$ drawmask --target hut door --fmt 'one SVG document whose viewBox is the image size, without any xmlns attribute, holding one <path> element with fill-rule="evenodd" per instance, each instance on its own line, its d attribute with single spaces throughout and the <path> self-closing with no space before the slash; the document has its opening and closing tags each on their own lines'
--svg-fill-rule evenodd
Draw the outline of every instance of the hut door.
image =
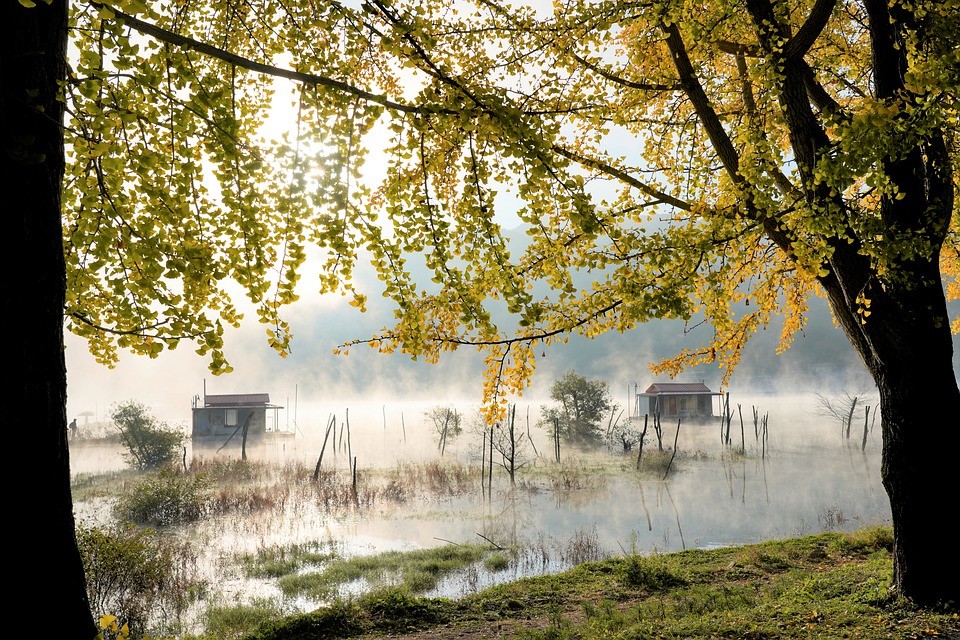
<svg viewBox="0 0 960 640">
<path fill-rule="evenodd" d="M 669 410 L 668 415 L 678 415 L 677 402 L 677 398 L 673 397 L 670 397 L 668 402 Z"/>
</svg>

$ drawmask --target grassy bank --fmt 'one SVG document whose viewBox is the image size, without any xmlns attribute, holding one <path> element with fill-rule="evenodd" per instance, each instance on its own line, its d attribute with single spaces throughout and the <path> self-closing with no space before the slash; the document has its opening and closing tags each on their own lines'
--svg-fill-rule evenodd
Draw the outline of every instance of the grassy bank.
<svg viewBox="0 0 960 640">
<path fill-rule="evenodd" d="M 892 537 L 890 529 L 881 527 L 850 533 L 826 533 L 799 538 L 712 550 L 695 550 L 650 556 L 630 555 L 584 564 L 563 573 L 525 579 L 494 587 L 458 600 L 421 598 L 399 589 L 381 590 L 361 597 L 336 600 L 331 606 L 313 612 L 274 620 L 239 635 L 226 618 L 210 627 L 204 639 L 242 637 L 246 640 L 308 640 L 324 638 L 456 638 L 474 640 L 485 638 L 514 638 L 519 640 L 689 638 L 856 638 L 875 640 L 886 638 L 960 638 L 960 621 L 955 611 L 923 611 L 889 594 Z"/>
</svg>

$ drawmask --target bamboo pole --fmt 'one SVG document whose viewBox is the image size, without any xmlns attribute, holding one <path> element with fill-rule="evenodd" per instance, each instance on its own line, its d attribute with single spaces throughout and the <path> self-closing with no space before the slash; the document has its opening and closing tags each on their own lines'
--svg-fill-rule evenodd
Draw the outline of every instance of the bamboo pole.
<svg viewBox="0 0 960 640">
<path fill-rule="evenodd" d="M 868 404 L 865 408 L 865 414 L 863 434 L 861 448 L 862 451 L 865 451 L 869 429 L 868 425 L 870 410 L 871 408 Z"/>
<path fill-rule="evenodd" d="M 486 497 L 486 485 L 485 481 L 486 475 L 486 467 L 487 433 L 485 427 L 484 427 L 482 435 L 481 456 L 481 472 L 480 476 L 481 482 L 482 497 Z"/>
<path fill-rule="evenodd" d="M 489 453 L 488 476 L 488 492 L 487 494 L 488 500 L 492 500 L 492 471 L 493 465 L 492 463 L 493 459 L 494 431 L 495 425 L 491 425 L 491 429 L 489 443 Z"/>
<path fill-rule="evenodd" d="M 678 420 L 677 430 L 675 436 L 675 440 L 672 454 L 669 462 L 665 471 L 662 479 L 665 480 L 668 474 L 673 462 L 677 452 L 677 444 L 679 436 L 680 426 L 680 420 Z"/>
<path fill-rule="evenodd" d="M 648 421 L 649 415 L 645 413 L 644 418 L 644 426 L 639 442 L 637 459 L 636 464 L 636 469 L 639 470 L 640 466 L 641 457 L 643 452 L 643 446 L 648 426 Z"/>
<path fill-rule="evenodd" d="M 737 403 L 740 422 L 741 437 L 741 441 L 743 453 L 746 453 L 745 441 L 744 428 L 744 424 L 742 412 L 742 408 L 740 403 Z"/>
<path fill-rule="evenodd" d="M 314 481 L 318 481 L 323 455 L 331 429 L 335 422 L 335 418 L 332 414 L 327 426 L 324 439 L 313 476 Z"/>
<path fill-rule="evenodd" d="M 534 455 L 539 458 L 539 453 L 533 440 L 532 436 L 530 432 L 530 422 L 529 413 L 530 409 L 528 404 L 527 410 L 526 421 L 527 427 L 526 431 L 528 440 L 534 452 Z"/>
</svg>

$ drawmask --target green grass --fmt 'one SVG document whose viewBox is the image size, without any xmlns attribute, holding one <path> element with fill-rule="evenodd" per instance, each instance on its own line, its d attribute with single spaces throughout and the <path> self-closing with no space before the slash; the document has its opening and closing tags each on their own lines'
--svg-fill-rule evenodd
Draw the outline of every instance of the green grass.
<svg viewBox="0 0 960 640">
<path fill-rule="evenodd" d="M 435 548 L 406 551 L 390 551 L 372 555 L 347 558 L 333 556 L 315 571 L 302 571 L 292 572 L 279 578 L 278 585 L 286 597 L 304 597 L 314 600 L 323 600 L 335 596 L 343 585 L 363 580 L 368 586 L 370 591 L 399 587 L 415 595 L 432 590 L 441 578 L 482 560 L 492 550 L 489 545 L 473 544 L 450 545 Z"/>
<path fill-rule="evenodd" d="M 308 566 L 321 566 L 336 557 L 333 551 L 326 550 L 330 545 L 318 542 L 301 544 L 279 545 L 261 549 L 255 554 L 242 554 L 236 558 L 243 569 L 246 576 L 254 578 L 278 578 L 295 573 Z"/>
<path fill-rule="evenodd" d="M 282 604 L 274 600 L 266 599 L 261 599 L 248 604 L 231 606 L 219 605 L 208 607 L 204 613 L 206 633 L 204 637 L 210 640 L 223 640 L 239 638 L 250 631 L 259 627 L 264 621 L 282 619 L 292 613 L 283 608 Z"/>
<path fill-rule="evenodd" d="M 892 569 L 889 528 L 879 527 L 851 533 L 824 533 L 800 538 L 712 550 L 693 550 L 645 557 L 633 555 L 584 564 L 563 573 L 530 578 L 499 585 L 458 600 L 421 598 L 405 587 L 382 590 L 363 597 L 337 599 L 332 606 L 310 613 L 275 619 L 244 636 L 244 640 L 305 640 L 309 638 L 377 638 L 415 630 L 442 630 L 445 636 L 514 638 L 520 640 L 620 640 L 701 638 L 776 639 L 847 638 L 864 640 L 960 637 L 960 621 L 956 612 L 937 612 L 920 609 L 888 593 Z M 420 563 L 441 562 L 418 552 L 383 554 L 369 563 L 400 570 L 415 558 Z M 343 564 L 358 576 L 374 570 L 359 560 Z M 452 553 L 460 547 L 445 548 L 444 553 Z"/>
</svg>

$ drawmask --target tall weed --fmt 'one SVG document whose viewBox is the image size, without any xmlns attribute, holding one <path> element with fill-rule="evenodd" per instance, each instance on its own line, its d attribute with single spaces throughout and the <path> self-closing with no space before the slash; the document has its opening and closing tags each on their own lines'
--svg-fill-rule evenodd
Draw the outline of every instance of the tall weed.
<svg viewBox="0 0 960 640">
<path fill-rule="evenodd" d="M 119 519 L 145 525 L 161 527 L 197 521 L 205 515 L 209 506 L 208 481 L 205 475 L 184 475 L 167 468 L 137 484 L 133 489 L 120 496 L 115 506 L 115 513 Z"/>
<path fill-rule="evenodd" d="M 153 531 L 126 524 L 103 527 L 88 527 L 80 523 L 77 527 L 77 541 L 85 569 L 88 597 L 95 617 L 115 616 L 118 623 L 129 627 L 131 639 L 142 637 L 152 630 L 166 632 L 178 629 L 182 616 L 191 602 L 204 590 L 205 584 L 197 577 L 196 554 L 190 546 L 158 535 Z"/>
</svg>

